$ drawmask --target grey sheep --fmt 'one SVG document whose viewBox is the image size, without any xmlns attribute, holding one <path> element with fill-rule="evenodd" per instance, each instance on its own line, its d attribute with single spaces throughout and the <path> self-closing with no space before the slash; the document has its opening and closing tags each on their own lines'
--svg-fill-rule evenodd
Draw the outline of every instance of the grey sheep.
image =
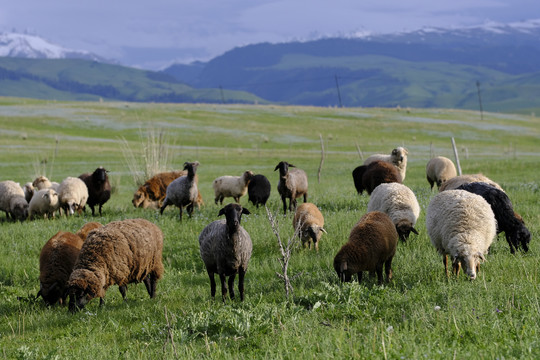
<svg viewBox="0 0 540 360">
<path fill-rule="evenodd" d="M 196 171 L 199 165 L 200 165 L 198 161 L 193 162 L 184 162 L 184 170 L 187 170 L 187 175 L 179 177 L 171 182 L 167 188 L 166 193 L 166 197 L 160 210 L 160 214 L 163 214 L 164 209 L 169 205 L 176 205 L 179 209 L 179 217 L 182 221 L 183 206 L 187 206 L 188 215 L 191 217 L 194 205 L 197 204 L 197 200 L 199 194 L 197 185 L 198 181 L 196 174 Z"/>
<path fill-rule="evenodd" d="M 311 244 L 313 243 L 316 250 L 319 251 L 319 241 L 323 232 L 326 233 L 324 226 L 324 218 L 322 214 L 315 204 L 311 203 L 302 203 L 296 210 L 293 220 L 293 227 L 300 238 L 304 247 L 311 249 Z"/>
<path fill-rule="evenodd" d="M 370 156 L 365 160 L 363 165 L 368 165 L 375 161 L 382 161 L 393 164 L 398 170 L 401 176 L 402 181 L 404 181 L 406 176 L 407 158 L 408 154 L 408 150 L 402 147 L 398 147 L 393 149 L 390 155 L 380 154 L 375 154 Z"/>
<path fill-rule="evenodd" d="M 457 176 L 457 172 L 454 163 L 450 159 L 441 156 L 437 156 L 429 160 L 426 166 L 426 178 L 430 185 L 432 190 L 435 183 L 439 189 L 443 183 Z"/>
<path fill-rule="evenodd" d="M 0 210 L 5 212 L 7 219 L 10 219 L 22 221 L 28 217 L 28 204 L 26 200 L 24 191 L 18 183 L 10 180 L 0 182 Z"/>
<path fill-rule="evenodd" d="M 378 279 L 378 283 L 382 285 L 383 277 L 383 265 L 385 269 L 386 279 L 388 282 L 392 277 L 392 271 L 391 264 L 397 248 L 398 236 L 396 229 L 390 218 L 382 212 L 375 211 L 366 213 L 352 229 L 347 243 L 343 245 L 335 257 L 333 265 L 338 277 L 341 281 L 350 282 L 353 274 L 358 274 L 358 280 L 360 283 L 362 276 L 362 271 L 376 272 Z"/>
<path fill-rule="evenodd" d="M 279 194 L 282 200 L 284 213 L 285 215 L 287 211 L 286 200 L 289 199 L 289 212 L 295 210 L 297 203 L 296 198 L 303 196 L 304 202 L 307 202 L 308 190 L 308 181 L 306 173 L 302 169 L 297 169 L 294 165 L 284 161 L 280 161 L 273 171 L 279 170 L 280 175 L 277 188 Z M 290 166 L 293 169 L 289 169 Z"/>
<path fill-rule="evenodd" d="M 226 277 L 228 277 L 228 286 L 230 293 L 230 298 L 234 299 L 235 295 L 234 290 L 234 280 L 237 273 L 239 277 L 238 286 L 241 301 L 244 301 L 244 279 L 252 252 L 252 242 L 248 233 L 240 224 L 242 214 L 250 214 L 250 212 L 238 204 L 232 203 L 227 205 L 219 211 L 218 216 L 225 215 L 225 220 L 216 220 L 205 227 L 199 235 L 200 253 L 210 279 L 211 291 L 212 298 L 215 298 L 216 286 L 214 276 L 217 272 L 220 278 L 223 302 L 226 299 L 227 291 Z"/>
<path fill-rule="evenodd" d="M 105 293 L 111 285 L 118 285 L 122 298 L 126 299 L 127 284 L 133 283 L 144 282 L 150 298 L 154 298 L 157 281 L 162 277 L 164 269 L 162 262 L 163 234 L 159 227 L 144 219 L 129 219 L 121 221 L 115 221 L 92 231 L 84 242 L 68 282 L 69 308 L 71 312 L 82 309 L 91 299 L 100 297 L 100 305 L 104 304 Z"/>
</svg>

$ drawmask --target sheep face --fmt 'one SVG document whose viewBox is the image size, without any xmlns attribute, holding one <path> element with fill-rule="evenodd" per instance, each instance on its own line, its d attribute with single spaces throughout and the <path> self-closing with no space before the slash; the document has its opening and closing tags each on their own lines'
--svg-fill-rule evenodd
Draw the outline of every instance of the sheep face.
<svg viewBox="0 0 540 360">
<path fill-rule="evenodd" d="M 200 164 L 198 161 L 194 161 L 196 162 L 185 162 L 184 165 L 183 170 L 185 170 L 189 172 L 187 173 L 195 173 L 197 169 Z"/>
<path fill-rule="evenodd" d="M 14 204 L 11 209 L 11 214 L 14 219 L 20 221 L 27 219 L 28 215 L 28 204 L 25 202 L 19 202 L 15 204 Z"/>
<path fill-rule="evenodd" d="M 240 224 L 242 214 L 250 215 L 249 209 L 244 208 L 240 205 L 235 203 L 230 203 L 223 208 L 219 211 L 218 216 L 225 215 L 227 227 L 229 234 L 233 234 L 233 233 L 237 232 L 238 227 Z"/>
<path fill-rule="evenodd" d="M 43 299 L 47 306 L 51 306 L 55 304 L 59 301 L 62 303 L 62 299 L 65 298 L 66 292 L 58 286 L 58 282 L 56 282 L 51 285 L 47 284 L 40 284 L 40 290 L 37 296 L 42 296 Z"/>
<path fill-rule="evenodd" d="M 408 238 L 409 237 L 411 232 L 412 232 L 417 235 L 419 234 L 410 221 L 403 220 L 396 224 L 396 229 L 398 234 L 401 241 L 405 242 Z"/>
<path fill-rule="evenodd" d="M 453 270 L 458 276 L 460 267 L 462 267 L 465 273 L 469 276 L 470 280 L 474 280 L 476 278 L 479 267 L 481 262 L 485 260 L 484 254 L 478 253 L 472 255 L 468 254 L 455 256 L 453 258 Z"/>
<path fill-rule="evenodd" d="M 516 248 L 519 248 L 520 244 L 522 246 L 524 251 L 528 253 L 528 245 L 530 241 L 531 235 L 528 229 L 523 225 L 518 228 L 518 230 L 511 237 L 513 243 Z"/>
<path fill-rule="evenodd" d="M 96 169 L 92 175 L 92 177 L 96 183 L 102 183 L 106 182 L 107 178 L 107 175 L 108 171 L 102 167 L 100 167 Z"/>
<path fill-rule="evenodd" d="M 76 270 L 77 274 L 73 273 L 70 278 L 68 290 L 69 298 L 69 311 L 74 312 L 77 310 L 82 310 L 89 301 L 96 297 L 102 297 L 103 295 L 100 290 L 100 282 L 97 276 L 91 271 L 80 269 L 82 270 Z"/>
<path fill-rule="evenodd" d="M 393 148 L 391 155 L 394 160 L 395 158 L 395 162 L 398 164 L 402 162 L 407 154 L 408 154 L 408 152 L 405 148 L 401 147 L 399 147 L 394 149 Z"/>
<path fill-rule="evenodd" d="M 282 161 L 275 167 L 274 171 L 278 170 L 279 168 L 280 172 L 280 176 L 282 177 L 284 177 L 287 175 L 289 166 L 290 167 L 295 167 L 295 165 L 289 163 L 284 161 Z"/>
</svg>

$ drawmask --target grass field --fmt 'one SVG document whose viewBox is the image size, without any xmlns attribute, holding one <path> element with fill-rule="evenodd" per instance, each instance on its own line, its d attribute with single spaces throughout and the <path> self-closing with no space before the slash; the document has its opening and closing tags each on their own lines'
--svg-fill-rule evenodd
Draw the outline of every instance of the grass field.
<svg viewBox="0 0 540 360">
<path fill-rule="evenodd" d="M 42 172 L 54 181 L 92 171 L 101 164 L 109 170 L 114 192 L 101 217 L 89 215 L 15 223 L 7 222 L 2 213 L 0 223 L 0 359 L 40 359 L 271 358 L 462 359 L 466 358 L 507 359 L 540 359 L 540 247 L 538 239 L 540 232 L 540 119 L 531 116 L 488 113 L 482 121 L 478 112 L 416 109 L 325 108 L 227 105 L 46 102 L 0 97 L 0 179 L 26 183 Z M 241 221 L 253 240 L 253 253 L 246 277 L 246 301 L 211 300 L 209 281 L 198 250 L 198 235 L 207 224 L 216 219 L 220 207 L 214 205 L 211 181 L 219 175 L 239 175 L 247 169 L 266 175 L 273 185 L 268 208 L 277 214 L 281 236 L 286 239 L 293 234 L 291 213 L 283 217 L 276 189 L 278 175 L 272 170 L 280 160 L 286 160 L 307 171 L 310 183 L 309 200 L 318 205 L 324 215 L 328 234 L 323 236 L 319 252 L 296 248 L 291 259 L 289 275 L 303 272 L 293 283 L 294 295 L 287 301 L 283 285 L 275 274 L 280 270 L 278 245 L 263 208 L 255 209 L 244 196 L 240 203 L 253 212 Z M 46 307 L 41 300 L 32 299 L 39 290 L 38 256 L 44 243 L 59 230 L 75 231 L 88 220 L 105 224 L 116 219 L 143 217 L 157 224 L 164 231 L 164 278 L 158 283 L 156 299 L 149 299 L 143 284 L 128 286 L 128 300 L 124 303 L 115 285 L 108 290 L 104 308 L 94 299 L 81 313 L 70 314 L 65 306 Z M 425 228 L 425 211 L 436 190 L 430 191 L 424 168 L 432 153 L 453 158 L 450 137 L 456 140 L 464 173 L 481 172 L 500 184 L 512 199 L 516 211 L 522 215 L 532 235 L 529 253 L 511 254 L 503 235 L 497 238 L 475 281 L 445 276 L 442 261 L 431 244 Z M 357 196 L 350 173 L 361 161 L 356 144 L 364 155 L 390 152 L 395 146 L 404 146 L 410 151 L 405 184 L 415 192 L 422 210 L 417 226 L 420 234 L 399 245 L 393 263 L 394 279 L 381 287 L 367 277 L 362 283 L 340 284 L 332 266 L 333 257 L 347 239 L 351 228 L 366 211 L 369 196 Z M 164 129 L 169 136 L 173 158 L 171 169 L 179 169 L 185 161 L 199 160 L 199 186 L 206 204 L 190 218 L 178 221 L 178 209 L 169 207 L 161 217 L 157 211 L 136 209 L 130 204 L 135 187 L 121 150 L 122 137 L 137 151 L 141 148 L 141 134 L 150 129 Z M 326 154 L 319 184 L 317 178 L 321 150 L 319 134 L 323 137 Z"/>
</svg>

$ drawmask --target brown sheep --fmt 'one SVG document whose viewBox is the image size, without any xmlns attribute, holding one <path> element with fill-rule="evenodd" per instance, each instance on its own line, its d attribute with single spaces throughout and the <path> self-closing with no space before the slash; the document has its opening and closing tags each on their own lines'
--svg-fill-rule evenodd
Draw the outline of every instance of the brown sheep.
<svg viewBox="0 0 540 360">
<path fill-rule="evenodd" d="M 354 169 L 352 173 L 355 187 L 358 193 L 361 194 L 365 189 L 370 194 L 377 186 L 383 183 L 391 183 L 393 182 L 402 183 L 402 178 L 397 168 L 390 163 L 382 161 L 375 161 L 367 165 L 360 166 Z"/>
<path fill-rule="evenodd" d="M 91 232 L 82 247 L 77 261 L 68 282 L 69 308 L 71 312 L 82 309 L 91 300 L 96 297 L 100 297 L 100 305 L 104 305 L 104 297 L 107 289 L 112 285 L 118 285 L 123 298 L 126 298 L 127 284 L 143 281 L 151 298 L 155 297 L 156 282 L 161 278 L 164 271 L 162 261 L 163 234 L 159 227 L 144 219 L 129 219 L 121 221 L 115 221 L 108 224 Z"/>
<path fill-rule="evenodd" d="M 58 302 L 63 306 L 67 297 L 67 283 L 82 246 L 88 233 L 92 230 L 103 225 L 96 222 L 86 223 L 76 234 L 69 232 L 60 231 L 51 238 L 42 248 L 39 261 L 40 267 L 40 289 L 36 297 L 42 296 L 47 305 L 53 305 Z"/>
<path fill-rule="evenodd" d="M 149 208 L 153 208 L 157 209 L 161 207 L 166 195 L 166 189 L 171 182 L 180 176 L 187 175 L 187 171 L 181 170 L 183 171 L 175 171 L 159 173 L 149 179 L 142 185 L 139 188 L 134 194 L 132 202 L 134 207 Z"/>
<path fill-rule="evenodd" d="M 324 218 L 317 206 L 312 203 L 302 203 L 296 210 L 293 221 L 293 227 L 301 239 L 303 246 L 311 249 L 311 243 L 313 242 L 315 248 L 318 252 L 318 247 L 319 241 L 323 232 L 326 233 L 324 226 Z"/>
<path fill-rule="evenodd" d="M 353 228 L 351 231 L 348 242 L 344 244 L 335 257 L 334 262 L 334 268 L 338 276 L 341 281 L 350 282 L 353 274 L 358 274 L 358 280 L 360 283 L 362 276 L 362 271 L 377 272 L 378 283 L 382 285 L 383 277 L 382 272 L 384 264 L 387 282 L 392 278 L 391 264 L 396 250 L 398 239 L 398 234 L 392 221 L 388 215 L 378 211 L 366 213 Z"/>
<path fill-rule="evenodd" d="M 280 175 L 277 188 L 279 194 L 282 199 L 284 214 L 287 212 L 286 199 L 289 198 L 289 211 L 296 210 L 297 203 L 296 198 L 303 196 L 304 203 L 307 201 L 308 191 L 308 181 L 307 176 L 304 170 L 294 167 L 296 166 L 285 161 L 280 161 L 273 171 L 279 170 Z"/>
</svg>

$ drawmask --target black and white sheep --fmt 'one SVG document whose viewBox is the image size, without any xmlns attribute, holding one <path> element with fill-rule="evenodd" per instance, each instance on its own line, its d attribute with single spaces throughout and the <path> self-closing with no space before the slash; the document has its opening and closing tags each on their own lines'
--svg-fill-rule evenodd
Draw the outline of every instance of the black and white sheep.
<svg viewBox="0 0 540 360">
<path fill-rule="evenodd" d="M 432 190 L 435 183 L 439 189 L 442 184 L 452 178 L 457 177 L 457 172 L 454 163 L 449 159 L 440 155 L 429 160 L 426 166 L 426 178 L 430 185 Z"/>
<path fill-rule="evenodd" d="M 24 191 L 18 183 L 10 180 L 0 182 L 0 210 L 5 212 L 7 219 L 10 219 L 22 221 L 28 217 L 28 204 L 26 200 Z"/>
<path fill-rule="evenodd" d="M 216 220 L 205 227 L 199 235 L 200 253 L 210 279 L 211 291 L 212 298 L 215 298 L 216 286 L 214 276 L 217 272 L 220 278 L 223 302 L 226 299 L 227 291 L 226 277 L 228 277 L 228 285 L 231 300 L 235 297 L 234 290 L 234 280 L 237 273 L 239 277 L 238 286 L 241 301 L 244 301 L 244 279 L 252 252 L 252 242 L 248 233 L 240 224 L 242 214 L 251 214 L 248 210 L 235 202 L 227 205 L 219 211 L 218 216 L 225 215 L 225 220 Z"/>
<path fill-rule="evenodd" d="M 259 205 L 265 206 L 267 201 L 270 196 L 271 190 L 271 185 L 269 180 L 264 175 L 260 174 L 255 174 L 249 183 L 248 188 L 248 201 L 252 202 L 258 209 Z"/>
<path fill-rule="evenodd" d="M 308 190 L 308 181 L 307 176 L 304 170 L 294 167 L 296 166 L 285 161 L 280 161 L 273 171 L 279 170 L 280 177 L 279 178 L 277 189 L 283 204 L 284 215 L 287 211 L 286 200 L 289 199 L 289 212 L 295 210 L 297 203 L 296 198 L 303 196 L 304 202 L 307 202 Z"/>
<path fill-rule="evenodd" d="M 496 222 L 494 214 L 489 204 L 480 196 L 464 190 L 447 190 L 439 193 L 432 198 L 427 210 L 426 221 L 426 227 L 432 243 L 437 250 L 443 257 L 445 271 L 448 277 L 448 262 L 447 255 L 451 255 L 453 271 L 458 275 L 461 266 L 471 280 L 476 278 L 480 263 L 485 260 L 485 256 L 496 234 Z"/>
<path fill-rule="evenodd" d="M 197 160 L 194 162 L 184 162 L 184 170 L 187 170 L 187 175 L 179 177 L 170 183 L 166 191 L 166 197 L 160 210 L 160 214 L 163 214 L 164 209 L 169 205 L 176 205 L 179 209 L 179 218 L 182 220 L 183 207 L 185 206 L 189 216 L 191 217 L 195 203 L 197 205 L 198 194 L 199 194 L 197 185 L 198 181 L 196 174 L 197 169 L 200 164 Z"/>
<path fill-rule="evenodd" d="M 81 179 L 73 177 L 68 177 L 62 181 L 57 191 L 60 203 L 60 208 L 64 210 L 67 216 L 68 214 L 72 215 L 76 212 L 81 213 L 85 206 L 88 198 L 88 189 L 85 183 Z"/>
<path fill-rule="evenodd" d="M 313 243 L 316 250 L 319 251 L 319 241 L 323 232 L 326 233 L 324 226 L 324 218 L 322 214 L 315 204 L 311 203 L 303 203 L 297 207 L 293 220 L 293 227 L 300 238 L 304 247 L 311 249 L 311 243 Z"/>
<path fill-rule="evenodd" d="M 402 147 L 398 147 L 393 149 L 390 155 L 380 154 L 375 154 L 370 156 L 365 160 L 363 165 L 368 165 L 375 161 L 382 161 L 393 164 L 398 170 L 401 176 L 402 181 L 404 181 L 406 174 L 407 160 L 408 150 Z"/>
<path fill-rule="evenodd" d="M 379 185 L 383 183 L 391 183 L 393 182 L 402 183 L 402 178 L 397 168 L 388 162 L 380 161 L 374 161 L 369 164 L 356 167 L 352 173 L 354 184 L 358 194 L 362 194 L 365 189 L 370 194 Z"/>
<path fill-rule="evenodd" d="M 335 257 L 333 265 L 338 277 L 341 281 L 350 282 L 353 274 L 358 274 L 358 281 L 361 281 L 363 271 L 376 272 L 378 279 L 378 283 L 382 285 L 383 277 L 383 265 L 385 269 L 386 279 L 388 282 L 392 277 L 392 271 L 391 264 L 397 248 L 398 236 L 396 229 L 389 216 L 381 212 L 376 211 L 366 213 L 352 229 L 350 233 L 348 242 L 343 245 Z"/>
<path fill-rule="evenodd" d="M 100 217 L 102 214 L 102 206 L 110 199 L 111 193 L 111 186 L 107 175 L 108 171 L 102 167 L 98 167 L 93 173 L 85 173 L 80 175 L 79 179 L 83 180 L 87 187 L 88 191 L 88 197 L 87 204 L 91 209 L 92 215 L 93 217 L 95 213 L 94 206 L 99 206 L 99 211 Z"/>
<path fill-rule="evenodd" d="M 58 194 L 53 189 L 49 188 L 47 189 L 43 189 L 36 192 L 30 201 L 28 209 L 28 215 L 30 219 L 32 219 L 39 215 L 43 217 L 49 218 L 54 218 L 54 213 L 59 209 L 60 205 Z"/>
<path fill-rule="evenodd" d="M 511 200 L 506 193 L 486 183 L 480 182 L 472 182 L 474 183 L 464 184 L 458 187 L 459 190 L 464 190 L 482 196 L 490 205 L 495 217 L 497 224 L 497 234 L 505 231 L 505 236 L 510 248 L 511 253 L 515 253 L 515 249 L 522 247 L 525 252 L 527 252 L 531 236 L 530 232 L 524 224 L 521 218 L 516 217 Z"/>
<path fill-rule="evenodd" d="M 126 299 L 127 284 L 144 282 L 150 298 L 154 298 L 157 281 L 162 277 L 164 269 L 162 262 L 163 234 L 159 227 L 144 219 L 128 219 L 120 221 L 115 221 L 90 232 L 80 251 L 79 257 L 68 280 L 69 308 L 71 312 L 82 309 L 93 298 L 100 297 L 100 305 L 103 305 L 106 291 L 111 285 L 118 285 L 122 298 Z"/>
<path fill-rule="evenodd" d="M 475 182 L 483 182 L 495 187 L 500 190 L 504 191 L 500 185 L 483 175 L 484 174 L 466 174 L 457 176 L 450 179 L 445 182 L 440 186 L 439 191 L 440 192 L 447 190 L 453 190 L 464 184 Z"/>
<path fill-rule="evenodd" d="M 249 171 L 245 171 L 241 176 L 233 176 L 227 175 L 219 177 L 214 180 L 212 184 L 214 190 L 215 196 L 215 202 L 217 205 L 219 201 L 222 206 L 224 198 L 229 197 L 234 197 L 235 202 L 239 203 L 240 197 L 244 196 L 247 192 L 249 184 L 253 176 L 253 172 Z"/>
<path fill-rule="evenodd" d="M 402 241 L 406 241 L 412 232 L 418 235 L 418 233 L 414 226 L 416 225 L 420 212 L 420 206 L 412 190 L 403 184 L 395 183 L 384 183 L 377 186 L 371 194 L 367 209 L 368 212 L 375 211 L 379 211 L 388 215 L 391 219 L 395 226 L 399 236 Z"/>
</svg>

